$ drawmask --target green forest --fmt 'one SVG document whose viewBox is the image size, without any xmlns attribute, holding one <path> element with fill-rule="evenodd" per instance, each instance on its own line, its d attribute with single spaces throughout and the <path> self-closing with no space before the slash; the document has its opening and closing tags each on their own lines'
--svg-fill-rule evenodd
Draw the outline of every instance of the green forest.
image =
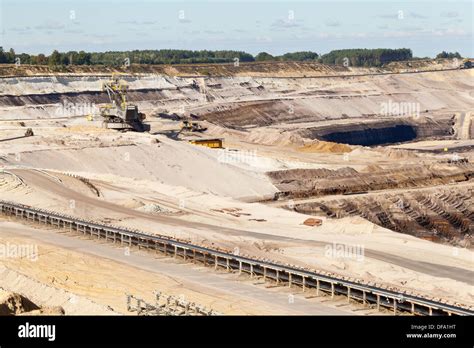
<svg viewBox="0 0 474 348">
<path fill-rule="evenodd" d="M 363 67 L 379 67 L 385 64 L 395 61 L 400 61 L 413 59 L 413 57 L 411 49 L 402 48 L 400 49 L 350 49 L 334 50 L 321 56 L 321 62 L 325 64 L 332 64 L 352 66 Z"/>
<path fill-rule="evenodd" d="M 378 67 L 394 61 L 414 59 L 411 50 L 406 48 L 396 49 L 350 49 L 334 50 L 321 56 L 314 52 L 309 51 L 289 52 L 279 56 L 274 56 L 264 51 L 254 56 L 243 51 L 221 50 L 216 51 L 206 50 L 180 50 L 172 49 L 93 52 L 76 51 L 60 52 L 56 50 L 49 55 L 42 54 L 32 55 L 24 53 L 18 54 L 12 48 L 7 51 L 0 47 L 0 64 L 24 64 L 57 66 L 78 65 L 95 65 L 118 66 L 133 64 L 184 64 L 207 63 L 220 63 L 276 61 L 313 61 L 328 64 L 351 66 Z M 453 53 L 444 51 L 437 55 L 437 58 L 461 58 L 458 52 Z"/>
</svg>

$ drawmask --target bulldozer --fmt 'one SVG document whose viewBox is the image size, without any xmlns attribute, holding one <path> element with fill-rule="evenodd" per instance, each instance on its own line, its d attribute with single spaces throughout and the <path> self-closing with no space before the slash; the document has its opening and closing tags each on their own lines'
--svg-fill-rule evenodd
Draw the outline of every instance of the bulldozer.
<svg viewBox="0 0 474 348">
<path fill-rule="evenodd" d="M 182 123 L 181 131 L 179 132 L 203 132 L 207 130 L 207 128 L 203 127 L 197 122 L 191 122 L 187 120 L 184 120 Z"/>
<path fill-rule="evenodd" d="M 107 92 L 110 102 L 110 104 L 100 107 L 100 114 L 104 119 L 103 124 L 104 128 L 121 130 L 124 131 L 131 130 L 141 132 L 150 130 L 150 126 L 143 123 L 146 117 L 145 114 L 138 111 L 138 107 L 127 102 L 126 95 L 128 89 L 128 85 L 117 77 L 113 75 L 112 80 L 104 82 L 102 85 L 102 90 Z"/>
</svg>

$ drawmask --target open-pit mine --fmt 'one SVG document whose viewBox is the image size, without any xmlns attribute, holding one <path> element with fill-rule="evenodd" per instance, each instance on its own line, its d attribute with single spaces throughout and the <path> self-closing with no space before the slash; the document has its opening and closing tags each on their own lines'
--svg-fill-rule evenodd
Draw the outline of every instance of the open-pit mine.
<svg viewBox="0 0 474 348">
<path fill-rule="evenodd" d="M 0 314 L 19 314 L 33 311 L 70 314 L 153 314 L 178 315 L 266 314 L 375 315 L 474 315 L 474 196 L 474 69 L 454 67 L 450 61 L 434 60 L 413 65 L 400 62 L 376 69 L 332 67 L 316 63 L 256 63 L 131 67 L 121 70 L 79 67 L 58 74 L 45 67 L 3 65 L 0 74 L 0 253 L 5 254 L 0 263 Z"/>
</svg>

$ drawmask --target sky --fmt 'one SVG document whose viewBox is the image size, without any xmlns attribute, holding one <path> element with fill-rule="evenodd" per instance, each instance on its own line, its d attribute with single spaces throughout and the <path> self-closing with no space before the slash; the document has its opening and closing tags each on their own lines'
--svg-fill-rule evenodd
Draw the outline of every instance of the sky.
<svg viewBox="0 0 474 348">
<path fill-rule="evenodd" d="M 114 51 L 140 49 L 242 50 L 254 54 L 264 51 L 274 55 L 297 51 L 312 51 L 322 55 L 334 49 L 353 48 L 411 48 L 416 57 L 432 57 L 442 51 L 458 51 L 464 56 L 473 57 L 473 1 L 446 0 L 442 1 L 417 0 L 389 1 L 380 0 L 284 1 L 273 0 L 259 1 L 208 1 L 114 0 L 46 0 L 31 1 L 19 0 L 0 0 L 0 45 L 5 49 L 14 48 L 17 53 L 49 54 L 54 50 Z"/>
</svg>

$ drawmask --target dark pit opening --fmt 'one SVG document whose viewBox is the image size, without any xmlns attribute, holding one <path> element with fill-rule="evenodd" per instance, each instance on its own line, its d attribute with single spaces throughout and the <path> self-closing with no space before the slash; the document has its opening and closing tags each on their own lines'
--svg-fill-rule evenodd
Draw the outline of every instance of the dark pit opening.
<svg viewBox="0 0 474 348">
<path fill-rule="evenodd" d="M 415 139 L 417 135 L 415 128 L 409 125 L 396 125 L 396 126 L 380 128 L 370 128 L 361 130 L 357 130 L 341 132 L 333 132 L 320 136 L 323 140 L 332 142 L 341 143 L 352 145 L 356 145 L 369 146 L 387 144 L 406 142 Z"/>
</svg>

